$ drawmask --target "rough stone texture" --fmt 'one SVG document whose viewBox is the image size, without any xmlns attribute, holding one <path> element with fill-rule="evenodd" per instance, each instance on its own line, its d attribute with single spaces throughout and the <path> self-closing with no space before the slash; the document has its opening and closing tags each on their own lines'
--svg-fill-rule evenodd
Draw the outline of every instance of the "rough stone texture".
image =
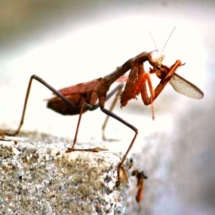
<svg viewBox="0 0 215 215">
<path fill-rule="evenodd" d="M 123 208 L 121 203 L 122 197 L 123 186 L 117 187 L 115 185 L 117 178 L 117 165 L 120 160 L 119 155 L 98 147 L 99 152 L 79 152 L 65 153 L 67 147 L 71 146 L 71 142 L 65 139 L 43 135 L 34 136 L 33 138 L 27 137 L 5 137 L 0 140 L 0 208 L 1 214 L 71 214 L 75 215 L 88 214 L 122 214 Z M 76 148 L 81 148 L 78 144 Z"/>
</svg>

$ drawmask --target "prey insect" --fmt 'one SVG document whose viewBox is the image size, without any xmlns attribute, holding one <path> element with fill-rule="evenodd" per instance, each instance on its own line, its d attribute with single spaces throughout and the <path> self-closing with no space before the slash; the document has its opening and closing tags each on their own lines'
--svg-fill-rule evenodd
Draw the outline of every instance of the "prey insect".
<svg viewBox="0 0 215 215">
<path fill-rule="evenodd" d="M 136 177 L 137 181 L 136 188 L 137 186 L 137 193 L 135 198 L 137 203 L 138 203 L 139 207 L 139 210 L 141 210 L 140 203 L 143 197 L 144 187 L 144 181 L 148 178 L 145 174 L 144 171 L 140 171 L 136 169 L 137 170 L 133 170 L 131 175 L 135 177 Z"/>
<path fill-rule="evenodd" d="M 144 187 L 144 181 L 148 178 L 145 174 L 144 171 L 141 171 L 136 168 L 134 164 L 133 159 L 130 159 L 129 169 L 135 169 L 131 172 L 131 176 L 134 176 L 136 179 L 136 183 L 137 193 L 135 199 L 139 206 L 139 212 L 141 209 L 140 203 L 143 197 Z"/>
<path fill-rule="evenodd" d="M 157 77 L 161 79 L 160 83 L 155 90 L 155 95 L 154 99 L 158 98 L 157 97 L 162 91 L 168 82 L 169 83 L 170 83 L 174 89 L 175 91 L 188 97 L 196 99 L 200 99 L 203 98 L 204 94 L 199 88 L 187 80 L 177 74 L 178 73 L 172 72 L 167 72 L 170 71 L 174 71 L 174 69 L 173 67 L 179 65 L 183 65 L 178 59 L 175 64 L 171 67 L 170 68 L 166 67 L 168 66 L 162 65 L 160 69 L 158 71 L 156 68 L 150 69 L 150 74 L 154 73 L 158 76 Z"/>
</svg>

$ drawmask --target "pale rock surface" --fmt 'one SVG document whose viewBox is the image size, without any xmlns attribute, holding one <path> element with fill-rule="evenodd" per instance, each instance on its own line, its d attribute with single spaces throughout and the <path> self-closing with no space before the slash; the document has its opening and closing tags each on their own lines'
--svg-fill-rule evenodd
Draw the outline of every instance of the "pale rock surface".
<svg viewBox="0 0 215 215">
<path fill-rule="evenodd" d="M 22 134 L 18 137 L 10 137 L 6 136 L 0 140 L 0 208 L 1 214 L 63 214 L 71 214 L 75 215 L 88 214 L 122 214 L 125 208 L 122 206 L 125 184 L 118 187 L 115 186 L 117 178 L 117 166 L 120 161 L 120 156 L 103 148 L 97 148 L 100 152 L 79 152 L 65 153 L 66 149 L 71 146 L 71 140 L 64 138 L 55 137 L 43 134 L 38 134 L 34 133 L 29 135 Z M 84 144 L 85 148 L 95 148 L 95 146 L 89 145 Z M 78 145 L 75 147 L 79 148 L 82 146 Z"/>
</svg>

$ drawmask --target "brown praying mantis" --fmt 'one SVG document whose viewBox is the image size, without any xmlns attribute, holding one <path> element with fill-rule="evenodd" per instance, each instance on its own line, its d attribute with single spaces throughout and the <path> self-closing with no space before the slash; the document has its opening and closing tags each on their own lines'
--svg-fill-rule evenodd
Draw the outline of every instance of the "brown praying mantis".
<svg viewBox="0 0 215 215">
<path fill-rule="evenodd" d="M 116 97 L 109 111 L 105 106 L 105 102 L 118 91 L 118 95 L 121 93 L 120 101 L 122 106 L 125 106 L 130 99 L 135 98 L 139 94 L 141 94 L 144 105 L 152 104 L 152 114 L 154 118 L 153 102 L 161 92 L 168 82 L 173 83 L 177 82 L 178 79 L 184 83 L 198 95 L 197 97 L 190 95 L 191 97 L 200 98 L 204 97 L 202 91 L 192 84 L 176 74 L 175 72 L 177 68 L 183 65 L 178 59 L 170 68 L 161 64 L 164 57 L 163 53 L 156 50 L 151 52 L 143 52 L 135 57 L 128 60 L 121 66 L 116 69 L 115 71 L 107 75 L 102 78 L 98 78 L 91 81 L 75 85 L 59 90 L 55 89 L 41 78 L 35 75 L 31 76 L 28 86 L 21 118 L 18 128 L 14 133 L 9 133 L 1 130 L 1 134 L 9 135 L 13 136 L 18 134 L 23 124 L 32 82 L 34 80 L 36 80 L 49 89 L 56 95 L 52 98 L 47 100 L 47 107 L 55 111 L 64 115 L 72 115 L 79 114 L 79 117 L 72 146 L 73 147 L 68 148 L 66 152 L 79 151 L 96 151 L 89 149 L 76 149 L 75 144 L 77 140 L 78 132 L 81 120 L 82 114 L 88 110 L 91 111 L 100 107 L 101 111 L 107 115 L 103 128 L 103 138 L 104 136 L 104 129 L 106 125 L 108 117 L 112 117 L 134 131 L 134 135 L 127 150 L 118 166 L 118 184 L 120 184 L 119 172 L 124 172 L 123 164 L 131 148 L 134 143 L 138 133 L 138 129 L 114 113 L 112 111 L 118 97 Z M 143 65 L 147 60 L 152 67 L 149 73 L 155 73 L 161 80 L 157 87 L 153 91 L 152 82 L 151 84 L 150 74 L 145 72 Z M 122 92 L 123 84 L 118 84 L 109 94 L 108 92 L 112 84 L 129 70 L 130 72 L 124 89 Z M 146 87 L 148 83 L 150 93 L 149 97 Z M 177 88 L 176 91 L 186 94 Z"/>
</svg>

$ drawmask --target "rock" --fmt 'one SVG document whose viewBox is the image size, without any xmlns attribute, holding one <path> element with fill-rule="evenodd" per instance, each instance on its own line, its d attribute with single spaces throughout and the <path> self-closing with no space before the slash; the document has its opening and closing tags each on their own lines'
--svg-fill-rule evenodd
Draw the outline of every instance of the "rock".
<svg viewBox="0 0 215 215">
<path fill-rule="evenodd" d="M 116 187 L 115 185 L 117 178 L 117 166 L 120 161 L 120 156 L 102 148 L 96 148 L 99 152 L 93 152 L 77 151 L 69 153 L 65 153 L 66 149 L 71 146 L 71 142 L 66 139 L 33 133 L 26 136 L 16 137 L 5 137 L 0 140 L 0 202 L 1 214 L 71 214 L 75 215 L 84 214 L 122 214 L 123 209 L 122 202 L 122 194 L 125 186 Z M 83 145 L 77 144 L 76 148 L 84 147 Z M 85 144 L 84 144 L 85 149 L 90 147 Z"/>
</svg>

